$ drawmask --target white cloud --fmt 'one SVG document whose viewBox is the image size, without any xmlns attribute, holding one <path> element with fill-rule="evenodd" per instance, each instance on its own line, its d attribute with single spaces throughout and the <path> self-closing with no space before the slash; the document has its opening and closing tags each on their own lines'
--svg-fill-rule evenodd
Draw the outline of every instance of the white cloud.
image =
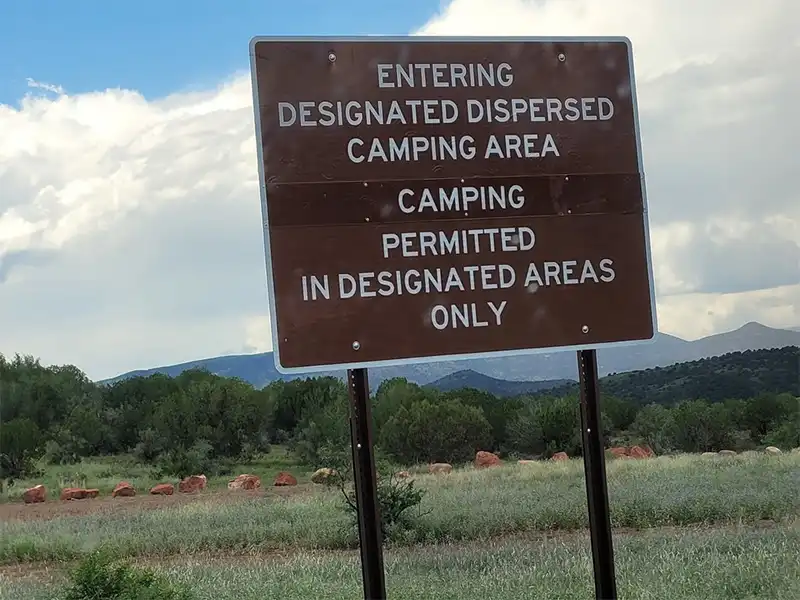
<svg viewBox="0 0 800 600">
<path fill-rule="evenodd" d="M 225 353 L 267 350 L 270 346 L 249 75 L 238 75 L 212 89 L 149 101 L 136 91 L 115 89 L 71 95 L 58 85 L 29 80 L 30 92 L 18 107 L 0 106 L 0 353 L 26 352 L 41 356 L 45 362 L 75 362 L 96 378 L 127 370 Z M 800 324 L 800 197 L 793 182 L 798 164 L 793 140 L 800 138 L 800 120 L 792 103 L 800 94 L 800 31 L 800 4 L 794 0 L 729 1 L 531 0 L 454 0 L 420 32 L 435 34 L 559 35 L 626 34 L 634 43 L 661 329 L 689 338 L 733 328 L 753 319 L 775 327 Z"/>
</svg>

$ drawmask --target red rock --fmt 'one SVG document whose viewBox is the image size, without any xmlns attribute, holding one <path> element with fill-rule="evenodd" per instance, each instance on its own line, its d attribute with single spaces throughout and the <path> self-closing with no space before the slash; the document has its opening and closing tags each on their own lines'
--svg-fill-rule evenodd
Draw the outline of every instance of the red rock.
<svg viewBox="0 0 800 600">
<path fill-rule="evenodd" d="M 261 485 L 261 481 L 258 476 L 249 474 L 243 474 L 238 476 L 233 480 L 228 483 L 228 489 L 232 489 L 253 490 L 259 488 Z"/>
<path fill-rule="evenodd" d="M 163 483 L 155 486 L 150 490 L 150 495 L 173 495 L 174 491 L 174 485 L 169 483 Z"/>
<path fill-rule="evenodd" d="M 203 475 L 193 475 L 183 479 L 179 483 L 179 492 L 184 493 L 193 493 L 203 489 L 206 487 L 206 477 Z"/>
<path fill-rule="evenodd" d="M 297 480 L 294 476 L 287 472 L 279 473 L 274 482 L 274 486 L 295 486 L 298 484 Z"/>
<path fill-rule="evenodd" d="M 22 497 L 25 504 L 46 502 L 46 488 L 40 484 L 28 489 L 24 492 Z"/>
<path fill-rule="evenodd" d="M 538 461 L 526 459 L 521 459 L 516 462 L 520 465 L 525 465 L 534 464 Z"/>
<path fill-rule="evenodd" d="M 122 481 L 116 485 L 112 492 L 112 497 L 131 497 L 136 495 L 136 491 L 132 484 L 126 481 Z"/>
<path fill-rule="evenodd" d="M 629 457 L 639 459 L 647 458 L 652 456 L 652 450 L 648 455 L 648 452 L 643 448 L 639 446 L 632 446 L 629 451 Z"/>
<path fill-rule="evenodd" d="M 74 500 L 79 500 L 89 498 L 95 498 L 100 494 L 98 489 L 67 488 L 63 488 L 60 495 L 60 499 L 63 501 Z"/>
<path fill-rule="evenodd" d="M 476 468 L 486 468 L 501 465 L 501 461 L 498 456 L 490 452 L 482 451 L 478 451 L 476 455 L 474 463 Z"/>
<path fill-rule="evenodd" d="M 615 458 L 624 458 L 629 456 L 628 451 L 625 447 L 613 447 L 608 449 Z"/>
<path fill-rule="evenodd" d="M 556 461 L 565 461 L 569 459 L 567 453 L 563 452 L 556 452 L 551 458 L 551 460 Z"/>
<path fill-rule="evenodd" d="M 448 474 L 452 472 L 453 468 L 451 464 L 445 463 L 433 463 L 429 465 L 429 473 L 434 474 Z"/>
</svg>

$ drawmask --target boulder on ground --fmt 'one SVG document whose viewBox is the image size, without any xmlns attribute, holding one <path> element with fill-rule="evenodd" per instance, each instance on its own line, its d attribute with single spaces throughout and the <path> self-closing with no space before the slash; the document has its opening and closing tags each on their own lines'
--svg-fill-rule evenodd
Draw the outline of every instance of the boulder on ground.
<svg viewBox="0 0 800 600">
<path fill-rule="evenodd" d="M 174 495 L 174 485 L 170 483 L 161 483 L 163 484 L 158 484 L 150 489 L 150 495 Z"/>
<path fill-rule="evenodd" d="M 89 489 L 68 487 L 61 490 L 60 499 L 63 501 L 78 500 L 90 498 L 96 498 L 99 494 L 99 489 Z"/>
<path fill-rule="evenodd" d="M 68 487 L 62 489 L 60 493 L 60 500 L 64 501 L 81 499 L 85 498 L 85 494 L 83 488 L 76 488 Z"/>
<path fill-rule="evenodd" d="M 334 477 L 338 475 L 338 473 L 335 469 L 329 468 L 320 468 L 313 473 L 311 477 L 312 483 L 319 484 L 324 484 Z"/>
<path fill-rule="evenodd" d="M 551 460 L 556 461 L 565 461 L 569 459 L 569 457 L 566 452 L 556 452 L 551 458 Z"/>
<path fill-rule="evenodd" d="M 398 471 L 395 475 L 396 478 L 401 479 L 407 479 L 411 477 L 411 476 L 410 472 L 406 470 Z"/>
<path fill-rule="evenodd" d="M 713 452 L 704 452 L 700 455 L 704 457 L 713 457 L 717 456 L 717 453 Z"/>
<path fill-rule="evenodd" d="M 499 457 L 495 454 L 490 452 L 484 451 L 478 451 L 475 458 L 474 463 L 476 468 L 486 468 L 501 465 L 501 461 Z"/>
<path fill-rule="evenodd" d="M 184 493 L 194 493 L 205 488 L 207 480 L 205 475 L 193 475 L 185 478 L 179 482 L 179 492 Z"/>
<path fill-rule="evenodd" d="M 274 486 L 296 486 L 298 483 L 296 478 L 291 474 L 287 472 L 280 472 L 277 476 L 274 482 Z"/>
<path fill-rule="evenodd" d="M 623 447 L 610 447 L 609 452 L 616 458 L 624 458 L 628 457 L 628 452 L 627 448 Z"/>
<path fill-rule="evenodd" d="M 724 449 L 717 453 L 721 456 L 734 456 L 738 453 L 734 452 L 736 451 Z"/>
<path fill-rule="evenodd" d="M 448 474 L 452 472 L 453 468 L 452 464 L 446 463 L 433 463 L 429 465 L 429 473 L 434 474 Z"/>
<path fill-rule="evenodd" d="M 778 448 L 774 446 L 769 446 L 764 449 L 766 454 L 773 455 L 781 455 L 782 451 Z"/>
<path fill-rule="evenodd" d="M 25 504 L 38 503 L 45 502 L 47 493 L 46 492 L 46 488 L 40 484 L 26 490 L 23 494 L 22 498 Z"/>
<path fill-rule="evenodd" d="M 122 481 L 116 485 L 112 492 L 112 498 L 118 497 L 132 497 L 136 495 L 135 489 L 133 485 L 126 481 Z"/>
<path fill-rule="evenodd" d="M 241 474 L 227 484 L 227 488 L 233 490 L 254 490 L 261 487 L 261 481 L 258 476 L 250 474 Z"/>
<path fill-rule="evenodd" d="M 527 459 L 521 459 L 516 462 L 520 465 L 527 465 L 534 464 L 538 461 Z"/>
<path fill-rule="evenodd" d="M 629 448 L 628 454 L 631 458 L 640 459 L 651 457 L 653 455 L 651 449 L 647 448 L 636 445 Z"/>
</svg>

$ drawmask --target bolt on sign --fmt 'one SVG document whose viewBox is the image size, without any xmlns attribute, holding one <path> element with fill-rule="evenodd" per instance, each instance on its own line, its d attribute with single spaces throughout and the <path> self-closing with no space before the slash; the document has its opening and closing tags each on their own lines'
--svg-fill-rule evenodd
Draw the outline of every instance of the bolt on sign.
<svg viewBox="0 0 800 600">
<path fill-rule="evenodd" d="M 557 349 L 572 350 L 651 340 L 657 330 L 643 173 L 630 42 L 625 38 L 413 38 L 253 38 L 250 48 L 269 293 L 276 367 L 286 373 L 334 368 L 356 368 L 446 359 L 486 357 Z"/>
</svg>

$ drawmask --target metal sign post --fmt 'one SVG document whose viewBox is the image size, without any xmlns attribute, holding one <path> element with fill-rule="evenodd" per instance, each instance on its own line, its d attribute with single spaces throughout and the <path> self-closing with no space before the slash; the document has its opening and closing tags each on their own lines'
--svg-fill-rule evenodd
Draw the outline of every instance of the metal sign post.
<svg viewBox="0 0 800 600">
<path fill-rule="evenodd" d="M 613 545 L 608 496 L 599 394 L 597 358 L 595 350 L 582 350 L 577 353 L 579 374 L 581 419 L 583 452 L 594 576 L 596 600 L 617 600 L 615 577 Z"/>
<path fill-rule="evenodd" d="M 385 600 L 386 596 L 382 548 L 381 518 L 377 493 L 377 482 L 373 450 L 372 417 L 370 408 L 368 374 L 367 369 L 353 369 L 347 371 L 347 375 L 350 398 L 351 439 L 355 488 L 358 516 L 363 586 L 365 600 Z"/>
</svg>

